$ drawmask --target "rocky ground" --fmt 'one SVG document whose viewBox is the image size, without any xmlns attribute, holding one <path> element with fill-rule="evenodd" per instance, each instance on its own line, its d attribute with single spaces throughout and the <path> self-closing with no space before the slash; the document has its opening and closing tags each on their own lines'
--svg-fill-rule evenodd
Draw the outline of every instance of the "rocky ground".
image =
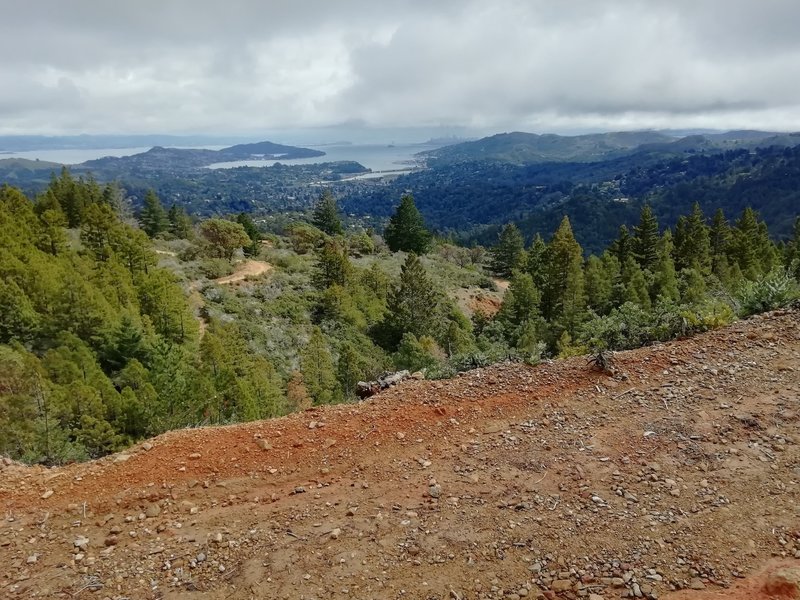
<svg viewBox="0 0 800 600">
<path fill-rule="evenodd" d="M 90 463 L 51 469 L 4 463 L 0 475 L 0 598 L 216 599 L 229 598 L 325 599 L 364 598 L 457 599 L 769 598 L 796 588 L 774 581 L 777 568 L 790 580 L 800 559 L 800 312 L 784 310 L 690 339 L 616 355 L 612 376 L 593 370 L 583 357 L 539 366 L 503 365 L 468 373 L 452 381 L 409 381 L 362 404 L 316 409 L 284 419 L 227 427 L 170 432 L 121 454 Z"/>
</svg>

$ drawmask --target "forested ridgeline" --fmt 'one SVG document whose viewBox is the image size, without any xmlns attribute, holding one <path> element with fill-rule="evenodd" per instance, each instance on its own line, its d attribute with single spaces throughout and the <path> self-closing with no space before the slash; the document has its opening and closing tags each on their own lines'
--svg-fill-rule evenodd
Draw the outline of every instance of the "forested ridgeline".
<svg viewBox="0 0 800 600">
<path fill-rule="evenodd" d="M 671 230 L 662 230 L 650 206 L 644 206 L 634 229 L 620 228 L 617 238 L 602 254 L 586 258 L 565 217 L 548 241 L 538 235 L 527 248 L 517 226 L 507 225 L 490 251 L 456 246 L 431 235 L 411 196 L 402 196 L 382 236 L 342 221 L 334 196 L 323 192 L 313 212 L 267 240 L 248 214 L 194 222 L 177 206 L 166 210 L 152 192 L 135 218 L 118 188 L 72 177 L 64 170 L 35 201 L 7 186 L 0 193 L 0 453 L 24 460 L 54 463 L 104 455 L 140 439 L 172 428 L 273 417 L 312 406 L 355 399 L 356 384 L 390 370 L 407 369 L 438 378 L 506 359 L 535 363 L 543 358 L 632 347 L 730 323 L 733 318 L 787 304 L 796 298 L 800 255 L 800 220 L 789 242 L 776 246 L 756 212 L 745 208 L 731 224 L 720 210 L 709 220 L 698 205 Z M 500 296 L 490 275 L 511 280 L 498 311 L 467 310 L 455 300 L 463 292 Z M 215 280 L 231 272 L 243 255 L 272 267 L 267 276 L 233 286 Z"/>
<path fill-rule="evenodd" d="M 565 215 L 569 217 L 576 237 L 589 252 L 600 253 L 614 237 L 620 224 L 634 226 L 644 203 L 648 203 L 663 226 L 674 227 L 679 216 L 690 212 L 696 201 L 708 216 L 721 208 L 731 215 L 738 215 L 746 207 L 752 207 L 767 222 L 774 237 L 784 239 L 790 236 L 800 193 L 800 147 L 775 147 L 692 153 L 683 156 L 666 158 L 659 153 L 642 151 L 625 157 L 588 163 L 563 162 L 521 164 L 474 159 L 470 161 L 439 165 L 380 184 L 342 189 L 343 204 L 347 211 L 357 214 L 389 215 L 399 194 L 410 190 L 429 225 L 442 232 L 451 232 L 466 242 L 492 243 L 503 223 L 515 221 L 528 241 L 537 234 L 548 237 Z"/>
</svg>

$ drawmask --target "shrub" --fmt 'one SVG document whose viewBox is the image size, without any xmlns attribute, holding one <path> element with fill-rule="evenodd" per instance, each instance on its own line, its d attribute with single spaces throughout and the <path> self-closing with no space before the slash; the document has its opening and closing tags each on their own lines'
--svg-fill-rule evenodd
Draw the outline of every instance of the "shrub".
<svg viewBox="0 0 800 600">
<path fill-rule="evenodd" d="M 743 317 L 783 307 L 789 304 L 800 296 L 800 289 L 797 282 L 786 269 L 779 268 L 774 270 L 756 281 L 746 281 L 739 290 L 736 296 L 739 306 L 739 315 Z"/>
</svg>

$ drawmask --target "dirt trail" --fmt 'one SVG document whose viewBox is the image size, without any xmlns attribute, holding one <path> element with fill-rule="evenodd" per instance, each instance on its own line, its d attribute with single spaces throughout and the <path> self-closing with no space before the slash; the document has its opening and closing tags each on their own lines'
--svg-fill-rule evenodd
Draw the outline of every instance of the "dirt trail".
<svg viewBox="0 0 800 600">
<path fill-rule="evenodd" d="M 247 260 L 236 265 L 235 271 L 233 274 L 213 280 L 216 284 L 224 285 L 242 281 L 249 277 L 255 277 L 263 274 L 269 271 L 273 268 L 270 264 L 262 261 L 252 260 Z"/>
<path fill-rule="evenodd" d="M 243 281 L 249 277 L 256 277 L 268 272 L 273 269 L 272 265 L 263 261 L 247 260 L 236 265 L 235 272 L 230 275 L 213 280 L 213 282 L 222 285 L 227 285 Z M 199 337 L 202 338 L 207 329 L 208 325 L 201 312 L 205 304 L 205 302 L 200 292 L 201 281 L 191 281 L 188 287 L 188 299 L 189 305 L 196 317 L 199 325 Z"/>
<path fill-rule="evenodd" d="M 800 314 L 785 310 L 691 339 L 616 355 L 613 377 L 591 370 L 583 357 L 531 367 L 508 364 L 474 371 L 449 381 L 411 381 L 361 404 L 320 408 L 277 420 L 226 427 L 173 431 L 121 454 L 90 463 L 52 469 L 6 465 L 0 475 L 0 562 L 0 598 L 159 598 L 182 599 L 263 598 L 557 599 L 642 597 L 687 599 L 750 598 L 765 600 L 759 568 L 776 558 L 795 565 L 800 554 Z"/>
</svg>

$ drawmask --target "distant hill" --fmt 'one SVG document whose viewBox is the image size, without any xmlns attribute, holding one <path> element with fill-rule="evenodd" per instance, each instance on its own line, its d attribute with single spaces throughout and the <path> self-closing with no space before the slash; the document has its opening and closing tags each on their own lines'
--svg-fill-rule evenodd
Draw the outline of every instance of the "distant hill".
<svg viewBox="0 0 800 600">
<path fill-rule="evenodd" d="M 156 146 L 145 152 L 123 157 L 108 157 L 87 161 L 78 165 L 76 170 L 89 170 L 106 173 L 113 172 L 131 172 L 176 171 L 206 167 L 215 163 L 232 161 L 261 159 L 268 160 L 286 160 L 324 156 L 325 152 L 306 148 L 282 145 L 267 141 L 257 143 L 236 145 L 220 150 L 171 148 Z"/>
<path fill-rule="evenodd" d="M 308 158 L 324 156 L 325 152 L 313 149 L 282 145 L 267 141 L 257 143 L 241 144 L 222 149 L 218 152 L 218 156 L 227 160 L 243 160 L 263 158 L 266 159 L 287 159 Z"/>
<path fill-rule="evenodd" d="M 800 134 L 784 134 L 769 132 L 743 130 L 722 133 L 698 134 L 679 137 L 655 131 L 621 132 L 567 136 L 552 134 L 537 134 L 518 132 L 499 134 L 473 141 L 456 144 L 420 153 L 420 157 L 426 159 L 430 166 L 476 161 L 493 161 L 519 165 L 553 162 L 594 162 L 605 161 L 641 152 L 660 153 L 664 158 L 674 155 L 739 148 L 767 147 L 772 145 L 793 146 L 800 143 Z"/>
<path fill-rule="evenodd" d="M 791 148 L 765 142 L 766 148 L 748 149 L 753 140 L 729 150 L 719 151 L 703 136 L 692 136 L 664 144 L 648 144 L 625 156 L 597 162 L 545 162 L 521 165 L 498 161 L 479 161 L 438 164 L 431 168 L 403 176 L 379 186 L 364 187 L 345 196 L 341 204 L 347 212 L 381 217 L 388 216 L 402 193 L 410 190 L 428 224 L 442 232 L 460 235 L 463 240 L 494 244 L 499 226 L 510 221 L 517 222 L 529 240 L 534 234 L 551 235 L 564 215 L 569 215 L 576 236 L 588 252 L 603 249 L 616 235 L 619 224 L 636 224 L 642 202 L 650 203 L 663 226 L 674 226 L 678 215 L 689 213 L 696 200 L 709 217 L 720 207 L 732 219 L 737 217 L 746 205 L 758 210 L 778 239 L 790 235 L 795 216 L 800 212 L 800 137 L 785 136 L 798 144 Z M 684 154 L 685 150 L 698 147 L 714 149 Z"/>
<path fill-rule="evenodd" d="M 515 164 L 526 164 L 544 162 L 575 161 L 581 162 L 602 160 L 619 156 L 646 143 L 669 143 L 675 138 L 656 132 L 626 132 L 572 136 L 518 132 L 498 134 L 478 140 L 456 144 L 421 153 L 432 165 L 479 160 L 490 160 Z"/>
<path fill-rule="evenodd" d="M 50 173 L 57 172 L 62 168 L 61 164 L 52 162 L 19 158 L 6 158 L 0 160 L 0 185 L 7 183 L 16 186 L 23 185 L 32 179 L 39 179 L 44 180 L 49 177 Z"/>
<path fill-rule="evenodd" d="M 53 162 L 20 158 L 8 158 L 4 159 L 0 159 L 0 170 L 23 169 L 32 171 L 60 169 L 61 165 L 62 164 Z"/>
</svg>

